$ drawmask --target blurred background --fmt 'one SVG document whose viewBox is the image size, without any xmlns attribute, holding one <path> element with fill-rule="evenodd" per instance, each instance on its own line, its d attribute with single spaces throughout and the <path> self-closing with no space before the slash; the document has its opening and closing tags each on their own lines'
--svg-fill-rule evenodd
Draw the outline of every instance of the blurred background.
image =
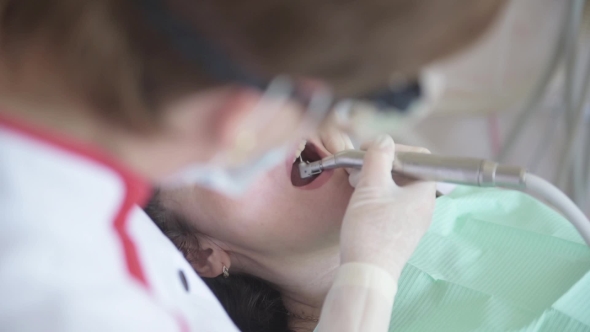
<svg viewBox="0 0 590 332">
<path fill-rule="evenodd" d="M 559 185 L 590 216 L 590 108 L 586 94 L 590 70 L 590 10 L 583 0 L 511 0 L 501 17 L 479 42 L 461 53 L 430 66 L 424 73 L 425 80 L 437 81 L 430 97 L 434 101 L 428 111 L 414 129 L 399 134 L 396 140 L 408 144 L 426 146 L 434 153 L 452 155 L 481 157 L 527 167 L 531 171 Z"/>
</svg>

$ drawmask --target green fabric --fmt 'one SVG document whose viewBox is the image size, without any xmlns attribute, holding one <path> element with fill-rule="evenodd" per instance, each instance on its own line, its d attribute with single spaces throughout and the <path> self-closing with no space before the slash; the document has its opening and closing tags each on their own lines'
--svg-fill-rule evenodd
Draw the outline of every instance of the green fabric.
<svg viewBox="0 0 590 332">
<path fill-rule="evenodd" d="M 452 194 L 438 198 L 432 225 L 404 270 L 400 279 L 389 331 L 580 331 L 590 331 L 590 251 L 572 226 L 565 219 L 548 207 L 524 194 L 515 191 L 459 187 Z"/>
</svg>

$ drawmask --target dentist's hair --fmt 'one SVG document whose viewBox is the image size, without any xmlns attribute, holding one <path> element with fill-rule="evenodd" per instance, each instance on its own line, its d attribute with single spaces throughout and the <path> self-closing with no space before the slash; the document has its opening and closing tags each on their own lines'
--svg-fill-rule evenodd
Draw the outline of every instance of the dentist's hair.
<svg viewBox="0 0 590 332">
<path fill-rule="evenodd" d="M 364 0 L 352 1 L 330 0 L 256 0 L 246 1 L 212 0 L 197 1 L 161 0 L 181 20 L 190 24 L 202 36 L 214 41 L 233 61 L 266 79 L 284 73 L 321 80 L 331 85 L 338 96 L 355 96 L 386 86 L 392 74 L 415 75 L 420 67 L 435 59 L 445 56 L 470 43 L 488 27 L 506 0 Z M 163 106 L 179 98 L 222 83 L 207 75 L 200 64 L 191 63 L 142 15 L 141 0 L 0 0 L 0 92 L 6 95 L 17 95 L 55 106 L 66 100 L 77 103 L 119 124 L 142 126 L 156 125 Z"/>
</svg>

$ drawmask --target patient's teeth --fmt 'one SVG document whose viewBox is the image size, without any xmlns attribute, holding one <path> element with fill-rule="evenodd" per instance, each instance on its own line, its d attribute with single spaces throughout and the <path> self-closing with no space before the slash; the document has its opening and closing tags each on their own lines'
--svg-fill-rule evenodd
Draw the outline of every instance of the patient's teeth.
<svg viewBox="0 0 590 332">
<path fill-rule="evenodd" d="M 306 140 L 302 140 L 300 143 L 299 148 L 299 150 L 303 151 L 305 147 L 307 142 Z"/>
<path fill-rule="evenodd" d="M 305 146 L 307 142 L 306 140 L 302 140 L 299 145 L 296 151 L 295 150 L 294 162 L 300 157 L 302 152 L 305 148 Z"/>
<path fill-rule="evenodd" d="M 295 154 L 294 159 L 295 160 L 300 157 L 303 150 L 302 148 L 301 150 L 297 149 Z"/>
</svg>

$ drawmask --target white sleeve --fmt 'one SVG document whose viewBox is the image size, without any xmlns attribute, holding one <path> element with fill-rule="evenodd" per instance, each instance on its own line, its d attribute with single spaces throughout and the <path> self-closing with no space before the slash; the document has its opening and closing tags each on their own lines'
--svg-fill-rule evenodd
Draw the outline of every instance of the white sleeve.
<svg viewBox="0 0 590 332">
<path fill-rule="evenodd" d="M 343 264 L 339 269 L 337 275 L 324 303 L 316 332 L 329 332 L 333 331 L 344 332 L 359 332 L 363 331 L 382 332 L 388 332 L 394 299 L 397 289 L 397 282 L 387 271 L 375 265 L 355 262 Z"/>
<path fill-rule="evenodd" d="M 2 246 L 5 251 L 0 256 L 0 331 L 58 331 L 63 332 L 86 331 L 182 331 L 182 327 L 174 314 L 161 307 L 151 294 L 144 289 L 122 278 L 114 278 L 112 270 L 92 268 L 93 257 L 87 257 L 87 265 L 82 262 L 77 266 L 72 266 L 65 260 L 56 260 L 46 256 L 45 252 L 55 252 L 48 247 L 44 250 L 39 247 L 11 245 L 6 244 Z"/>
<path fill-rule="evenodd" d="M 150 332 L 162 331 L 181 332 L 195 331 L 218 332 L 238 331 L 217 300 L 174 246 L 139 209 L 135 208 L 131 214 L 128 227 L 149 286 L 144 286 L 129 275 L 128 266 L 114 232 L 108 227 L 93 228 L 93 223 L 68 223 L 62 233 L 58 223 L 51 223 L 52 219 L 34 218 L 28 223 L 22 219 L 11 220 L 0 215 L 0 331 L 36 332 L 40 331 L 73 332 L 135 331 Z"/>
</svg>

